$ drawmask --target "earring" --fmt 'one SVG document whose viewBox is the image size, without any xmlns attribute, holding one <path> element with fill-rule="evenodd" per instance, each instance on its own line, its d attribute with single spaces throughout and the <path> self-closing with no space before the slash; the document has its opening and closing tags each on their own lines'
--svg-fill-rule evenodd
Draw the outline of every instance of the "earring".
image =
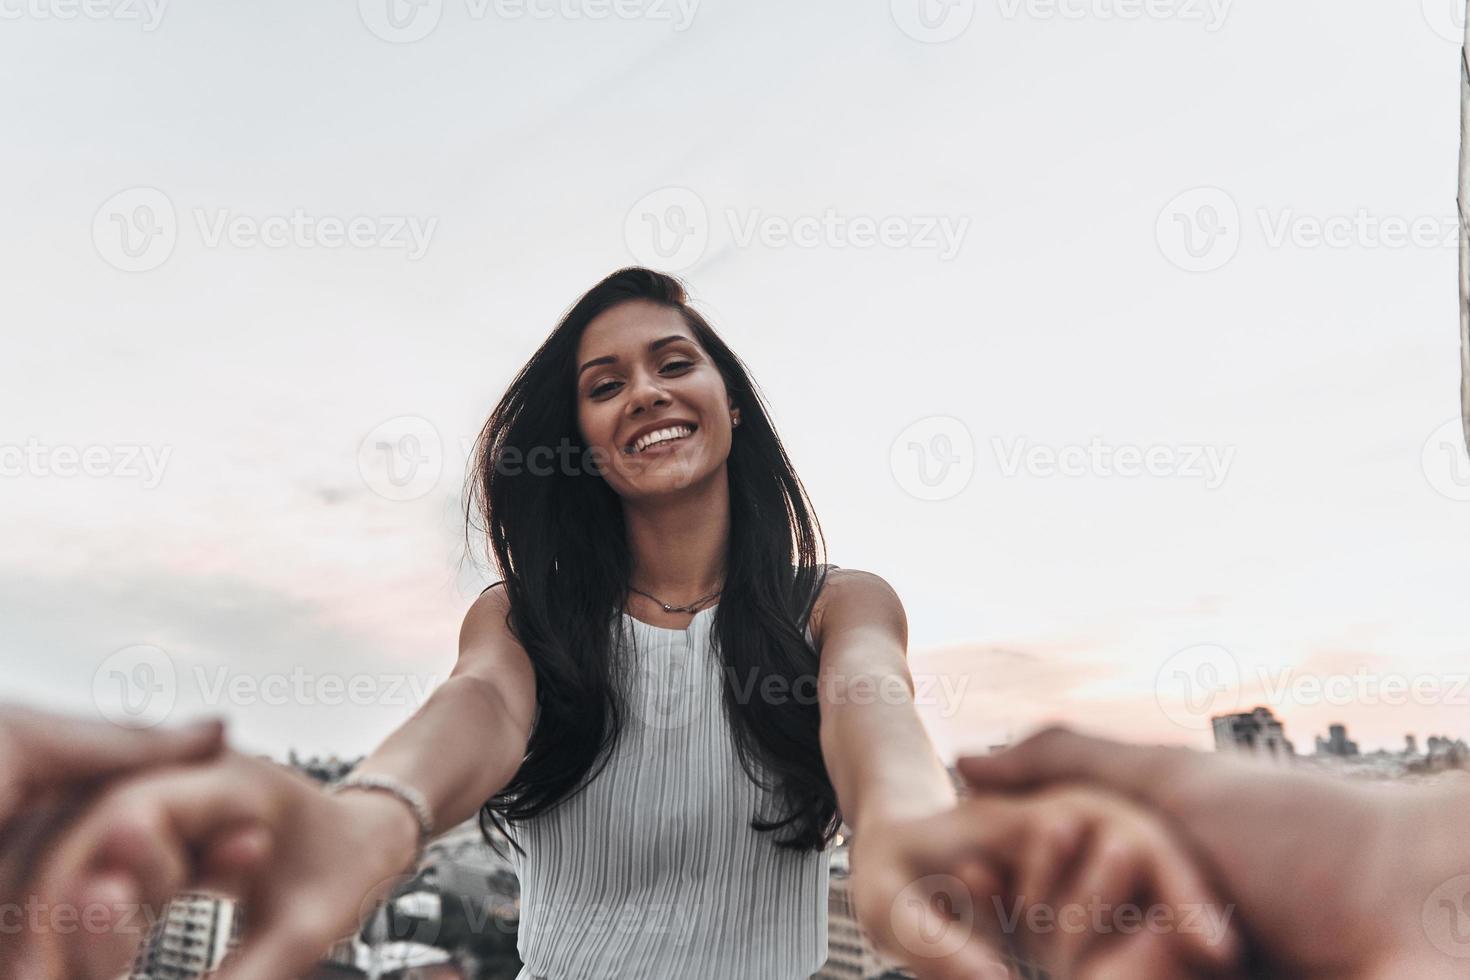
<svg viewBox="0 0 1470 980">
<path fill-rule="evenodd" d="M 740 424 L 740 420 L 738 414 L 734 414 L 736 415 L 732 415 L 732 427 L 736 427 Z"/>
</svg>

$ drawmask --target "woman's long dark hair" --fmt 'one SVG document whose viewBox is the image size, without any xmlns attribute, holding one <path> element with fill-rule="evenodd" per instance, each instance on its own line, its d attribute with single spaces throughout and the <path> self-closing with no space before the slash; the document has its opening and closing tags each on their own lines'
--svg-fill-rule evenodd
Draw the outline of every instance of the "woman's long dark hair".
<svg viewBox="0 0 1470 980">
<path fill-rule="evenodd" d="M 466 494 L 466 529 L 486 533 L 509 598 L 508 627 L 523 646 L 535 670 L 538 717 L 519 771 L 480 811 L 480 830 L 498 854 L 500 850 L 484 823 L 521 820 L 543 813 L 585 786 L 605 765 L 628 710 L 612 673 L 623 663 L 611 629 L 625 607 L 631 570 L 621 500 L 594 465 L 577 423 L 576 358 L 583 331 L 596 316 L 624 302 L 643 299 L 678 311 L 721 374 L 741 417 L 727 461 L 730 509 L 728 563 L 711 630 L 724 672 L 724 703 L 742 767 L 778 804 L 777 820 L 751 819 L 753 830 L 791 830 L 775 843 L 785 848 L 821 850 L 834 838 L 841 820 L 819 743 L 819 707 L 814 697 L 769 700 L 753 695 L 769 676 L 784 678 L 782 691 L 814 690 L 818 656 L 803 634 L 819 584 L 821 529 L 748 371 L 701 315 L 689 306 L 685 290 L 677 278 L 632 266 L 612 273 L 575 303 L 513 381 L 478 436 Z M 528 455 L 537 447 L 578 464 L 529 466 Z"/>
</svg>

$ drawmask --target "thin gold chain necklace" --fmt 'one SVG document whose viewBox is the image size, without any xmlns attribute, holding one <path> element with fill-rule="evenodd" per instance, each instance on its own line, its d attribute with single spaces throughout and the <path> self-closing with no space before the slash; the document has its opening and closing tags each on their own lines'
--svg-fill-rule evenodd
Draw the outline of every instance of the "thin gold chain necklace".
<svg viewBox="0 0 1470 980">
<path fill-rule="evenodd" d="M 683 606 L 673 605 L 629 584 L 629 588 L 657 602 L 665 612 L 695 612 L 700 604 L 706 600 L 721 594 L 722 590 L 717 590 L 695 600 L 691 603 Z"/>
</svg>

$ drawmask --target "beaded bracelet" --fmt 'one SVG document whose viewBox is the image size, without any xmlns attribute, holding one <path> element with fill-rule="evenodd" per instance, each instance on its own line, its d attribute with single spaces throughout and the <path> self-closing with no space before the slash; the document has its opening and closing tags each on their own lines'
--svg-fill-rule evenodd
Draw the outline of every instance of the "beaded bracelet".
<svg viewBox="0 0 1470 980">
<path fill-rule="evenodd" d="M 390 777 L 371 774 L 350 775 L 328 786 L 326 791 L 334 795 L 348 789 L 355 789 L 382 792 L 395 797 L 409 807 L 418 825 L 419 835 L 412 867 L 416 868 L 423 858 L 433 834 L 433 820 L 427 801 L 419 791 Z"/>
</svg>

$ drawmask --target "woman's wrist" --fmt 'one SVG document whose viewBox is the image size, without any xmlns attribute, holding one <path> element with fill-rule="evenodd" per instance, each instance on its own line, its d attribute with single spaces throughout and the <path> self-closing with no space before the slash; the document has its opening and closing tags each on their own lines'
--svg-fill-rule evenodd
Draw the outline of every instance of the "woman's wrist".
<svg viewBox="0 0 1470 980">
<path fill-rule="evenodd" d="M 344 807 L 353 830 L 371 842 L 367 850 L 374 856 L 381 856 L 386 874 L 411 873 L 417 863 L 421 852 L 420 825 L 412 809 L 403 801 L 389 794 L 360 788 L 345 788 L 334 796 L 334 802 Z"/>
</svg>

